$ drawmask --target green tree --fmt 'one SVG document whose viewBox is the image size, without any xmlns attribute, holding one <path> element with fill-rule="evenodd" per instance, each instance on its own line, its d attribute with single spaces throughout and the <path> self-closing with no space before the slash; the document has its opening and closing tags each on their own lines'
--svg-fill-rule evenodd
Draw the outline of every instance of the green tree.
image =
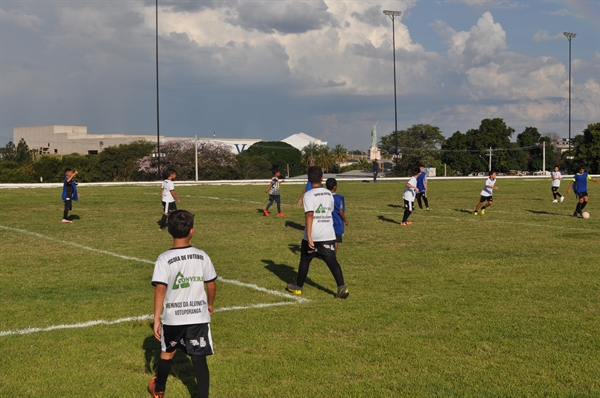
<svg viewBox="0 0 600 398">
<path fill-rule="evenodd" d="M 315 160 L 315 164 L 321 167 L 324 172 L 329 172 L 334 165 L 333 155 L 327 145 L 319 145 Z"/>
<path fill-rule="evenodd" d="M 49 183 L 57 182 L 61 182 L 64 175 L 64 171 L 62 162 L 59 156 L 51 155 L 41 155 L 33 164 L 33 170 L 34 178 L 39 181 Z"/>
<path fill-rule="evenodd" d="M 427 165 L 435 159 L 440 159 L 439 149 L 445 140 L 439 128 L 428 124 L 416 124 L 405 130 L 394 132 L 386 136 L 381 137 L 380 143 L 380 148 L 383 156 L 392 157 L 395 153 L 397 138 L 399 151 L 402 155 L 399 161 L 399 167 L 401 171 L 405 171 L 413 169 L 421 165 Z"/>
<path fill-rule="evenodd" d="M 484 119 L 477 130 L 472 129 L 467 131 L 466 136 L 468 146 L 470 150 L 476 150 L 480 151 L 478 155 L 483 157 L 490 148 L 492 148 L 492 169 L 499 171 L 508 171 L 508 155 L 504 148 L 510 148 L 510 138 L 515 130 L 507 125 L 500 117 L 493 119 Z"/>
<path fill-rule="evenodd" d="M 450 171 L 448 174 L 453 175 L 455 174 L 466 175 L 473 171 L 477 170 L 480 165 L 480 161 L 477 156 L 470 152 L 467 144 L 466 135 L 461 133 L 462 132 L 458 131 L 448 138 L 442 146 L 442 160 Z"/>
<path fill-rule="evenodd" d="M 296 176 L 305 173 L 306 169 L 303 164 L 301 151 L 284 142 L 266 141 L 262 141 L 254 144 L 241 153 L 249 157 L 261 156 L 267 160 L 271 165 L 273 167 L 278 167 L 281 171 L 282 175 L 286 175 L 288 165 L 290 176 Z M 268 171 L 270 178 L 270 167 Z"/>
<path fill-rule="evenodd" d="M 571 167 L 572 171 L 576 169 L 578 164 L 583 164 L 588 172 L 595 174 L 600 173 L 600 123 L 594 123 L 592 124 L 588 124 L 587 128 L 583 130 L 583 134 L 575 136 L 575 153 L 574 166 Z"/>
<path fill-rule="evenodd" d="M 273 167 L 271 163 L 267 160 L 266 155 L 254 156 L 247 153 L 247 151 L 244 151 L 236 156 L 237 179 L 266 179 L 272 177 L 272 173 L 271 171 Z M 282 170 L 281 169 L 282 175 L 285 175 L 286 171 Z"/>
<path fill-rule="evenodd" d="M 342 163 L 346 162 L 348 158 L 348 151 L 343 145 L 339 144 L 335 146 L 331 152 L 332 156 L 332 159 L 338 166 Z"/>
<path fill-rule="evenodd" d="M 103 181 L 130 181 L 142 177 L 138 170 L 139 168 L 138 160 L 150 154 L 155 147 L 155 144 L 148 141 L 142 140 L 133 142 L 129 144 L 122 144 L 118 146 L 110 146 L 105 148 L 98 156 L 98 165 L 97 169 Z"/>
</svg>

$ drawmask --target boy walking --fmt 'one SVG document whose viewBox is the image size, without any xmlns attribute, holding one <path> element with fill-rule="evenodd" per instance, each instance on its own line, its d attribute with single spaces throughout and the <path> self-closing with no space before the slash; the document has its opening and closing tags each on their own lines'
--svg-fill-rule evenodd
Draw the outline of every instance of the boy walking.
<svg viewBox="0 0 600 398">
<path fill-rule="evenodd" d="M 560 198 L 560 202 L 564 202 L 564 196 L 561 195 L 558 191 L 561 182 L 562 176 L 559 170 L 559 166 L 555 166 L 553 171 L 551 172 L 552 186 L 552 193 L 554 198 L 553 203 L 557 203 L 558 201 L 557 197 Z"/>
<path fill-rule="evenodd" d="M 330 178 L 326 180 L 326 188 L 332 193 L 334 201 L 334 208 L 332 214 L 334 231 L 335 233 L 335 251 L 337 255 L 338 249 L 338 244 L 342 243 L 342 239 L 344 234 L 344 226 L 348 226 L 349 223 L 345 215 L 345 201 L 343 196 L 337 194 L 337 189 L 338 187 L 336 178 Z"/>
<path fill-rule="evenodd" d="M 268 211 L 273 202 L 277 203 L 278 216 L 281 217 L 286 216 L 281 212 L 280 195 L 280 185 L 284 180 L 279 180 L 280 174 L 280 170 L 274 167 L 273 171 L 273 177 L 269 186 L 264 192 L 269 194 L 269 202 L 264 211 L 263 210 L 264 216 L 270 216 Z"/>
<path fill-rule="evenodd" d="M 404 209 L 405 207 L 403 218 L 401 224 L 403 226 L 407 226 L 413 224 L 408 219 L 414 209 L 414 202 L 416 195 L 419 191 L 417 187 L 417 178 L 421 172 L 420 168 L 416 168 L 413 172 L 412 178 L 410 178 L 405 186 L 403 197 L 404 201 Z"/>
<path fill-rule="evenodd" d="M 498 190 L 498 187 L 495 186 L 496 178 L 497 175 L 496 172 L 490 171 L 489 176 L 486 181 L 485 185 L 480 194 L 480 199 L 473 214 L 477 216 L 479 211 L 481 207 L 481 215 L 484 215 L 486 209 L 493 205 L 493 195 L 492 197 L 493 190 Z M 483 206 L 483 202 L 487 201 L 487 205 Z"/>
<path fill-rule="evenodd" d="M 77 171 L 73 171 L 71 168 L 65 169 L 65 176 L 63 182 L 62 199 L 64 203 L 64 207 L 62 223 L 72 223 L 68 218 L 68 212 L 72 210 L 72 201 L 77 201 L 80 196 L 77 191 L 77 184 L 73 179 L 78 173 Z"/>
<path fill-rule="evenodd" d="M 296 284 L 289 284 L 285 290 L 301 296 L 303 287 L 307 277 L 311 261 L 316 257 L 321 258 L 328 266 L 337 284 L 337 291 L 336 298 L 346 299 L 349 295 L 348 289 L 344 283 L 344 279 L 341 267 L 336 258 L 335 245 L 335 232 L 333 228 L 332 212 L 334 207 L 334 201 L 332 193 L 322 187 L 323 172 L 320 166 L 311 166 L 308 171 L 308 179 L 312 185 L 312 189 L 306 192 L 303 199 L 306 223 L 301 245 L 300 261 Z"/>
<path fill-rule="evenodd" d="M 579 167 L 579 172 L 574 176 L 567 189 L 567 195 L 570 191 L 572 186 L 575 193 L 578 199 L 575 211 L 573 214 L 574 217 L 583 216 L 583 210 L 588 203 L 587 182 L 588 180 L 600 184 L 597 180 L 592 179 L 590 175 L 585 171 L 585 166 L 581 165 Z"/>
<path fill-rule="evenodd" d="M 194 216 L 186 210 L 172 211 L 168 218 L 168 230 L 173 238 L 173 245 L 171 249 L 161 254 L 156 261 L 152 282 L 155 287 L 154 298 L 154 325 L 153 329 L 155 338 L 161 342 L 161 352 L 156 375 L 149 380 L 148 388 L 153 398 L 163 398 L 166 387 L 166 382 L 172 366 L 172 361 L 177 349 L 181 349 L 191 357 L 197 383 L 198 397 L 209 397 L 209 372 L 206 356 L 213 354 L 213 344 L 211 335 L 210 324 L 216 292 L 216 284 L 217 274 L 209 257 L 205 252 L 190 245 L 190 241 L 194 234 Z"/>
<path fill-rule="evenodd" d="M 161 189 L 161 195 L 163 210 L 163 215 L 159 223 L 159 230 L 164 230 L 167 226 L 167 218 L 170 212 L 177 210 L 177 207 L 175 203 L 175 199 L 179 204 L 181 201 L 177 195 L 174 190 L 174 185 L 173 181 L 177 178 L 177 172 L 171 168 L 166 171 L 167 178 L 163 182 Z"/>
<path fill-rule="evenodd" d="M 423 166 L 420 166 L 420 172 L 417 178 L 417 186 L 418 190 L 416 194 L 416 198 L 420 209 L 423 210 L 422 199 L 425 204 L 426 210 L 429 211 L 428 199 L 427 197 L 428 183 L 426 173 Z"/>
</svg>

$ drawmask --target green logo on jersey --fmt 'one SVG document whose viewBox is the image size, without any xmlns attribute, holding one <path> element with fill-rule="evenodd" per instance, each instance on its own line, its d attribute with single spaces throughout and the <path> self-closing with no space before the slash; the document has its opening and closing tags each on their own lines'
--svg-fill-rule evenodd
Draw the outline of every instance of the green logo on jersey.
<svg viewBox="0 0 600 398">
<path fill-rule="evenodd" d="M 315 213 L 320 214 L 326 213 L 328 209 L 321 204 L 320 203 L 318 207 L 315 211 Z"/>
<path fill-rule="evenodd" d="M 176 290 L 180 288 L 188 288 L 191 286 L 191 282 L 203 282 L 203 277 L 199 276 L 186 277 L 180 272 L 178 272 L 173 285 L 172 290 Z"/>
</svg>

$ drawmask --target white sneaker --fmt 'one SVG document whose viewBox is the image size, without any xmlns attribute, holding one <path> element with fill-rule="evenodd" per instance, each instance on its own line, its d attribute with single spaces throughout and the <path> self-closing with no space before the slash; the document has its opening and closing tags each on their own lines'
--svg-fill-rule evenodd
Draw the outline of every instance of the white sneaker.
<svg viewBox="0 0 600 398">
<path fill-rule="evenodd" d="M 64 219 L 63 218 L 62 223 L 71 223 L 71 221 L 66 219 Z"/>
<path fill-rule="evenodd" d="M 554 198 L 553 203 L 558 203 L 558 201 L 559 200 L 555 199 Z"/>
<path fill-rule="evenodd" d="M 564 196 L 561 196 L 560 200 L 561 204 L 564 200 Z"/>
</svg>

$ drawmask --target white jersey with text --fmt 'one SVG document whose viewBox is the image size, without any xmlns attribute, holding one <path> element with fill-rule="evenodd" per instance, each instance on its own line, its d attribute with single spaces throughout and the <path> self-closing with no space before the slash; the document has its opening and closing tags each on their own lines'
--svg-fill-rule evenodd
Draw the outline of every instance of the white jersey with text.
<svg viewBox="0 0 600 398">
<path fill-rule="evenodd" d="M 280 182 L 278 178 L 274 176 L 271 182 L 271 189 L 269 190 L 269 194 L 272 195 L 280 195 Z"/>
<path fill-rule="evenodd" d="M 493 187 L 496 181 L 496 179 L 493 180 L 489 178 L 486 181 L 485 185 L 480 194 L 481 196 L 488 197 L 492 196 Z"/>
<path fill-rule="evenodd" d="M 163 181 L 162 188 L 162 201 L 166 203 L 174 202 L 175 200 L 171 193 L 174 189 L 174 184 L 172 180 L 167 179 Z"/>
<path fill-rule="evenodd" d="M 156 261 L 152 281 L 152 285 L 163 284 L 167 286 L 161 321 L 167 325 L 185 325 L 203 323 L 209 323 L 211 318 L 208 311 L 207 296 L 204 283 L 216 280 L 217 275 L 209 256 L 202 250 L 189 246 L 182 248 L 173 248 L 161 254 Z"/>
<path fill-rule="evenodd" d="M 403 197 L 403 199 L 412 202 L 415 200 L 416 193 L 416 189 L 405 186 Z M 409 179 L 407 184 L 412 185 L 410 186 L 416 187 L 417 185 L 417 180 L 414 176 Z"/>
<path fill-rule="evenodd" d="M 306 192 L 303 199 L 305 213 L 314 212 L 314 214 L 311 235 L 313 242 L 321 242 L 332 241 L 336 239 L 333 224 L 332 214 L 334 207 L 334 201 L 333 196 L 329 190 L 319 187 Z M 305 228 L 303 240 L 308 240 L 306 230 Z"/>
<path fill-rule="evenodd" d="M 552 183 L 552 187 L 560 187 L 562 175 L 561 174 L 559 171 L 555 172 L 553 172 L 555 171 L 551 172 Z"/>
</svg>

